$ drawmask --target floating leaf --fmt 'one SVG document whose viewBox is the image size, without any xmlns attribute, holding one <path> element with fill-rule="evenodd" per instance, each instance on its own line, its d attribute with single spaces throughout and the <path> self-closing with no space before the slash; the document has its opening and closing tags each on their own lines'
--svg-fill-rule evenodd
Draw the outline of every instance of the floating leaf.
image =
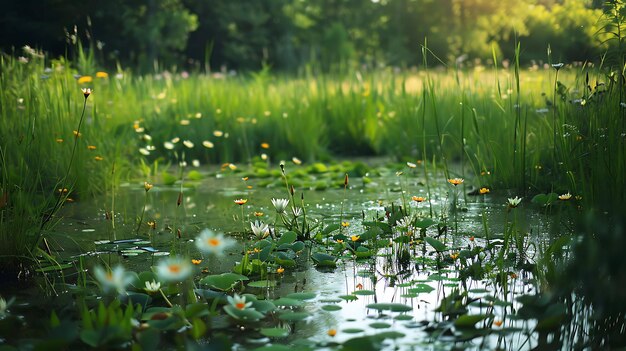
<svg viewBox="0 0 626 351">
<path fill-rule="evenodd" d="M 248 308 L 241 310 L 231 305 L 225 305 L 224 310 L 232 317 L 238 320 L 251 321 L 257 321 L 264 317 L 264 315 L 252 308 Z"/>
<path fill-rule="evenodd" d="M 343 333 L 354 334 L 359 333 L 364 331 L 363 329 L 355 328 L 347 328 L 342 330 Z"/>
<path fill-rule="evenodd" d="M 270 337 L 280 338 L 288 336 L 290 334 L 290 330 L 289 329 L 281 328 L 260 328 L 260 333 L 265 336 Z"/>
<path fill-rule="evenodd" d="M 391 325 L 387 323 L 380 322 L 370 323 L 369 327 L 376 329 L 383 329 L 391 327 Z"/>
<path fill-rule="evenodd" d="M 342 307 L 338 305 L 334 305 L 330 304 L 328 305 L 323 305 L 321 308 L 322 310 L 331 312 L 336 311 L 338 311 L 342 309 Z"/>
<path fill-rule="evenodd" d="M 290 244 L 296 241 L 297 237 L 297 235 L 296 233 L 291 231 L 286 231 L 288 232 L 283 233 L 279 239 L 277 243 L 278 247 L 279 246 L 283 244 Z"/>
<path fill-rule="evenodd" d="M 358 295 L 365 296 L 373 295 L 376 293 L 372 290 L 357 290 L 353 292 L 354 295 Z"/>
<path fill-rule="evenodd" d="M 429 293 L 436 289 L 425 283 L 419 283 L 421 284 L 417 284 L 415 287 L 408 289 L 409 294 L 410 293 L 416 294 L 425 293 Z"/>
<path fill-rule="evenodd" d="M 314 293 L 301 292 L 299 293 L 292 293 L 285 296 L 287 298 L 299 300 L 309 300 L 313 299 L 318 295 Z"/>
<path fill-rule="evenodd" d="M 248 287 L 261 288 L 267 288 L 276 286 L 276 282 L 275 281 L 263 280 L 257 280 L 259 281 L 254 281 L 247 284 Z"/>
<path fill-rule="evenodd" d="M 338 297 L 340 298 L 347 301 L 353 301 L 358 300 L 358 297 L 354 295 L 342 295 Z"/>
<path fill-rule="evenodd" d="M 365 307 L 367 308 L 379 310 L 379 311 L 386 310 L 394 312 L 406 312 L 411 311 L 414 309 L 410 306 L 398 303 L 372 303 L 374 304 L 369 304 Z"/>
<path fill-rule="evenodd" d="M 289 311 L 284 313 L 280 314 L 278 318 L 283 321 L 287 321 L 291 322 L 304 320 L 310 316 L 310 314 L 306 312 L 295 312 Z"/>
<path fill-rule="evenodd" d="M 224 273 L 219 275 L 211 275 L 204 278 L 200 280 L 200 283 L 208 285 L 213 288 L 224 291 L 232 288 L 237 282 L 242 281 L 249 280 L 246 276 L 238 274 L 232 273 Z"/>
<path fill-rule="evenodd" d="M 274 305 L 276 306 L 291 307 L 295 307 L 303 305 L 303 302 L 300 300 L 283 297 L 273 301 Z"/>
</svg>

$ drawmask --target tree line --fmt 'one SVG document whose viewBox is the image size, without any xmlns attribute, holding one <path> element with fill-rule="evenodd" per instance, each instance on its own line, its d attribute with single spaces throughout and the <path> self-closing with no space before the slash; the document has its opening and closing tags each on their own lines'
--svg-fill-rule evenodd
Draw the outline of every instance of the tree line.
<svg viewBox="0 0 626 351">
<path fill-rule="evenodd" d="M 514 57 L 516 45 L 520 44 L 522 61 L 574 61 L 597 60 L 610 48 L 608 29 L 617 25 L 609 10 L 622 1 L 576 0 L 241 0 L 29 0 L 13 1 L 5 0 L 0 18 L 0 47 L 4 52 L 18 54 L 22 45 L 30 45 L 56 55 L 74 55 L 79 45 L 93 49 L 100 63 L 111 66 L 120 64 L 146 71 L 175 65 L 184 69 L 219 69 L 254 70 L 266 67 L 282 71 L 296 71 L 310 66 L 327 71 L 346 68 L 387 66 L 408 67 L 422 64 L 424 46 L 432 54 L 433 64 L 471 64 L 492 59 L 494 55 L 500 60 Z"/>
</svg>

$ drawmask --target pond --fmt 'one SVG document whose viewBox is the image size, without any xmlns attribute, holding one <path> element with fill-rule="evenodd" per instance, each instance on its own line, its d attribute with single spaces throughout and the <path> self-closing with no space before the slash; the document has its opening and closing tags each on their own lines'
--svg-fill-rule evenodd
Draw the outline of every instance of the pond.
<svg viewBox="0 0 626 351">
<path fill-rule="evenodd" d="M 92 200 L 67 203 L 53 233 L 47 234 L 46 246 L 57 259 L 55 265 L 42 266 L 37 281 L 52 297 L 37 301 L 36 294 L 13 291 L 3 286 L 2 296 L 17 296 L 10 314 L 25 316 L 27 326 L 34 310 L 50 316 L 52 308 L 37 304 L 64 303 L 67 295 L 83 304 L 96 307 L 99 301 L 130 300 L 143 306 L 138 334 L 152 328 L 166 334 L 161 339 L 166 348 L 189 344 L 247 350 L 309 349 L 313 350 L 526 349 L 561 341 L 547 340 L 546 335 L 558 328 L 564 312 L 532 300 L 543 286 L 537 263 L 552 241 L 552 232 L 561 225 L 561 218 L 529 201 L 512 201 L 517 194 L 475 188 L 446 178 L 440 169 L 424 171 L 414 166 L 392 164 L 370 168 L 370 172 L 350 177 L 329 173 L 275 173 L 271 176 L 256 177 L 253 171 L 234 172 L 211 169 L 194 170 L 194 180 L 175 181 L 169 185 L 138 182 L 120 184 L 113 193 Z M 181 283 L 163 284 L 160 294 L 148 294 L 143 284 L 157 277 L 154 266 L 172 256 L 194 259 L 194 278 Z M 98 287 L 93 278 L 94 266 L 116 267 L 120 264 L 128 271 L 137 273 L 125 296 L 93 296 Z M 238 240 L 218 256 L 197 251 L 196 238 L 205 228 Z M 116 339 L 93 341 L 81 333 L 80 339 L 91 346 L 127 348 L 130 344 Z M 251 306 L 229 310 L 226 296 L 244 296 Z M 285 213 L 279 214 L 270 200 L 284 198 L 290 201 Z M 255 239 L 250 224 L 257 221 L 268 225 L 261 237 Z M 178 305 L 187 304 L 183 318 L 174 311 Z M 310 184 L 318 184 L 328 182 L 324 190 L 311 190 Z M 197 316 L 188 311 L 191 305 L 199 305 Z M 528 312 L 539 305 L 545 314 Z M 185 288 L 194 290 L 195 294 L 186 294 Z"/>
</svg>

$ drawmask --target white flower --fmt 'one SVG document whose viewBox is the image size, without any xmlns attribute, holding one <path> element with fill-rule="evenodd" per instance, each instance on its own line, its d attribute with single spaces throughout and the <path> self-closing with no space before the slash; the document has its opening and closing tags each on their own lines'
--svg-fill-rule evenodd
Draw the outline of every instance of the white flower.
<svg viewBox="0 0 626 351">
<path fill-rule="evenodd" d="M 521 202 L 522 198 L 516 196 L 515 198 L 508 198 L 507 203 L 510 208 L 514 208 L 518 206 Z"/>
<path fill-rule="evenodd" d="M 198 236 L 195 241 L 197 247 L 202 253 L 209 254 L 214 254 L 219 256 L 223 254 L 225 249 L 229 247 L 234 245 L 235 240 L 227 237 L 220 233 L 216 233 L 208 229 L 204 229 Z"/>
<path fill-rule="evenodd" d="M 175 148 L 175 146 L 172 142 L 166 141 L 164 143 L 164 147 L 169 150 L 171 150 Z"/>
<path fill-rule="evenodd" d="M 254 223 L 250 223 L 251 228 L 253 233 L 255 237 L 259 240 L 263 239 L 269 235 L 269 229 L 268 225 L 264 223 L 259 221 L 255 221 Z"/>
<path fill-rule="evenodd" d="M 295 217 L 299 217 L 302 213 L 302 208 L 298 207 L 293 207 L 292 210 L 292 212 Z"/>
<path fill-rule="evenodd" d="M 213 148 L 214 146 L 214 144 L 210 141 L 207 140 L 203 141 L 202 145 L 207 148 Z"/>
<path fill-rule="evenodd" d="M 194 147 L 194 143 L 192 141 L 188 140 L 184 140 L 183 143 L 187 148 L 192 148 Z"/>
<path fill-rule="evenodd" d="M 125 270 L 123 266 L 119 265 L 111 270 L 106 270 L 100 266 L 96 266 L 94 269 L 94 273 L 95 277 L 100 284 L 102 290 L 106 293 L 110 291 L 114 291 L 120 294 L 126 293 L 126 287 L 133 281 L 133 277 Z"/>
<path fill-rule="evenodd" d="M 276 199 L 272 198 L 271 201 L 276 210 L 277 213 L 284 213 L 285 210 L 289 202 L 289 200 L 287 199 Z"/>
<path fill-rule="evenodd" d="M 156 268 L 157 275 L 161 281 L 165 283 L 174 282 L 180 282 L 186 279 L 191 276 L 193 270 L 191 265 L 188 260 L 177 257 L 169 257 L 166 259 L 161 261 Z"/>
<path fill-rule="evenodd" d="M 246 300 L 245 296 L 239 296 L 239 295 L 235 293 L 233 297 L 227 295 L 227 299 L 230 305 L 234 307 L 239 310 L 243 310 L 251 306 L 253 302 L 246 302 Z"/>
<path fill-rule="evenodd" d="M 160 282 L 157 282 L 153 280 L 152 282 L 146 281 L 144 290 L 149 293 L 155 293 L 159 291 L 161 286 Z"/>
</svg>

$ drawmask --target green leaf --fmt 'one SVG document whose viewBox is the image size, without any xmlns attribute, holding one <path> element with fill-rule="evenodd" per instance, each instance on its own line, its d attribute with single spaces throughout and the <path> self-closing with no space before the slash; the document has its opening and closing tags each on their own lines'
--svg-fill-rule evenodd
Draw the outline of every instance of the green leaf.
<svg viewBox="0 0 626 351">
<path fill-rule="evenodd" d="M 322 234 L 327 235 L 334 231 L 339 229 L 341 227 L 339 223 L 334 223 L 327 226 L 322 230 Z"/>
<path fill-rule="evenodd" d="M 283 321 L 294 322 L 303 320 L 309 317 L 311 315 L 307 312 L 298 312 L 286 311 L 288 312 L 281 313 L 278 318 Z"/>
<path fill-rule="evenodd" d="M 425 240 L 428 244 L 432 246 L 437 252 L 442 252 L 447 250 L 447 248 L 445 244 L 438 240 L 431 237 L 426 237 Z"/>
<path fill-rule="evenodd" d="M 277 246 L 279 246 L 283 244 L 290 244 L 296 241 L 297 237 L 297 235 L 295 232 L 291 231 L 286 231 L 288 232 L 283 233 L 279 239 L 277 243 Z"/>
<path fill-rule="evenodd" d="M 290 330 L 289 329 L 281 328 L 260 328 L 260 333 L 265 336 L 268 337 L 280 338 L 288 336 L 290 334 Z"/>
<path fill-rule="evenodd" d="M 408 292 L 411 293 L 417 294 L 424 293 L 428 293 L 436 289 L 429 285 L 424 283 L 419 283 L 421 284 L 417 284 L 415 287 L 408 289 Z"/>
<path fill-rule="evenodd" d="M 234 273 L 229 272 L 218 275 L 211 275 L 204 278 L 200 280 L 200 284 L 205 284 L 215 289 L 224 291 L 229 290 L 238 282 L 248 280 L 246 276 Z"/>
<path fill-rule="evenodd" d="M 365 308 L 375 309 L 379 311 L 387 310 L 393 312 L 406 312 L 411 311 L 414 309 L 412 307 L 404 304 L 396 303 L 374 303 L 372 304 L 368 304 Z"/>
<path fill-rule="evenodd" d="M 415 228 L 416 227 L 421 229 L 425 229 L 437 223 L 437 222 L 430 218 L 419 218 L 414 221 Z"/>
<path fill-rule="evenodd" d="M 454 321 L 454 326 L 458 328 L 474 328 L 474 325 L 479 322 L 489 317 L 489 315 L 463 315 L 458 318 Z"/>
<path fill-rule="evenodd" d="M 309 300 L 314 299 L 317 295 L 318 294 L 307 292 L 302 292 L 298 293 L 292 293 L 285 296 L 287 298 L 299 300 Z"/>
<path fill-rule="evenodd" d="M 264 280 L 260 280 L 258 281 L 254 281 L 247 284 L 248 287 L 261 288 L 273 287 L 276 286 L 276 282 L 274 281 Z"/>
<path fill-rule="evenodd" d="M 341 306 L 333 304 L 326 304 L 328 305 L 323 305 L 321 308 L 322 310 L 332 312 L 341 310 L 342 308 Z"/>
<path fill-rule="evenodd" d="M 301 300 L 283 297 L 282 297 L 278 299 L 273 301 L 273 302 L 275 306 L 291 307 L 295 307 L 300 306 L 304 304 Z"/>
<path fill-rule="evenodd" d="M 352 294 L 357 295 L 366 296 L 373 295 L 376 293 L 372 290 L 357 290 L 352 293 Z"/>
</svg>

